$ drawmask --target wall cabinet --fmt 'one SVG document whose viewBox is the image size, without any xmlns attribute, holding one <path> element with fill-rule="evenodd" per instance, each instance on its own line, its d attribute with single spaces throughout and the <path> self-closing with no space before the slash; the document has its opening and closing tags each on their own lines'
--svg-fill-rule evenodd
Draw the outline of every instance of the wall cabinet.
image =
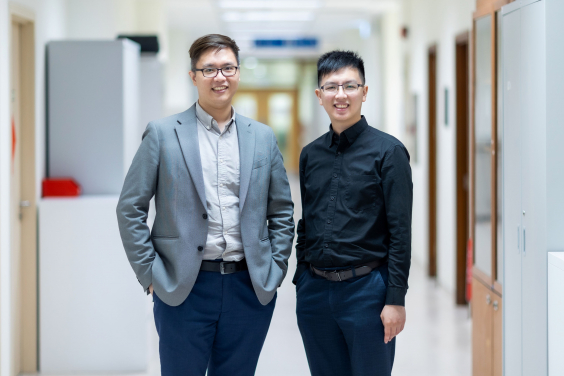
<svg viewBox="0 0 564 376">
<path fill-rule="evenodd" d="M 524 375 L 547 375 L 547 277 L 546 220 L 547 207 L 546 134 L 546 94 L 545 1 L 519 1 L 502 8 L 503 22 L 502 52 L 503 56 L 503 123 L 504 144 L 503 157 L 503 183 L 504 293 L 504 374 L 513 376 Z"/>
</svg>

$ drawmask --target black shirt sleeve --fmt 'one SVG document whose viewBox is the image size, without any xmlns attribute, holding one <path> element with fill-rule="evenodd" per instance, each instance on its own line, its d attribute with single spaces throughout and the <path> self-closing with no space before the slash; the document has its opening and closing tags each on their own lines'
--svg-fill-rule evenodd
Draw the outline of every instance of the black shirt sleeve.
<svg viewBox="0 0 564 376">
<path fill-rule="evenodd" d="M 302 204 L 302 218 L 298 222 L 297 227 L 297 231 L 296 254 L 298 265 L 292 282 L 296 284 L 301 274 L 307 270 L 308 264 L 305 260 L 305 248 L 306 236 L 305 227 L 304 212 L 303 207 L 304 209 L 305 185 L 305 178 L 304 176 L 305 172 L 306 149 L 304 148 L 300 156 L 299 165 L 300 185 L 300 189 Z"/>
<path fill-rule="evenodd" d="M 395 145 L 386 151 L 382 166 L 382 183 L 389 235 L 389 243 L 388 268 L 389 272 L 386 305 L 405 305 L 405 295 L 407 291 L 411 254 L 411 228 L 413 193 L 413 188 L 409 155 L 406 149 L 400 145 Z"/>
</svg>

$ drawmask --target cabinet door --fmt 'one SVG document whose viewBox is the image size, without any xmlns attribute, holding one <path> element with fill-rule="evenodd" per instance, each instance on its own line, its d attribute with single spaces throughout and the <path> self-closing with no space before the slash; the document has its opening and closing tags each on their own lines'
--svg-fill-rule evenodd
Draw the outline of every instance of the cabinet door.
<svg viewBox="0 0 564 376">
<path fill-rule="evenodd" d="M 503 68 L 503 133 L 504 137 L 503 160 L 503 234 L 504 238 L 503 249 L 498 251 L 503 252 L 504 262 L 503 299 L 505 308 L 504 313 L 504 353 L 505 375 L 517 376 L 521 375 L 521 362 L 522 356 L 521 319 L 522 299 L 521 278 L 522 258 L 520 249 L 522 232 L 521 219 L 522 215 L 521 204 L 521 116 L 520 111 L 521 73 L 520 62 L 521 18 L 520 9 L 503 16 L 503 33 L 502 50 L 504 63 Z"/>
<path fill-rule="evenodd" d="M 502 351 L 503 347 L 502 338 L 503 329 L 502 318 L 502 300 L 500 296 L 493 294 L 492 311 L 493 309 L 493 331 L 492 335 L 493 347 L 493 376 L 503 376 L 503 370 Z M 508 375 L 510 373 L 505 373 Z"/>
<path fill-rule="evenodd" d="M 540 1 L 521 8 L 521 116 L 522 182 L 523 235 L 522 264 L 522 340 L 523 359 L 522 364 L 523 376 L 547 375 L 547 260 L 546 237 L 546 92 L 545 1 Z"/>
<path fill-rule="evenodd" d="M 492 298 L 492 293 L 489 288 L 484 285 L 475 278 L 473 278 L 472 287 L 472 317 L 473 321 L 472 334 L 473 366 L 473 376 L 491 376 L 493 367 L 492 329 L 492 310 L 491 306 Z"/>
</svg>

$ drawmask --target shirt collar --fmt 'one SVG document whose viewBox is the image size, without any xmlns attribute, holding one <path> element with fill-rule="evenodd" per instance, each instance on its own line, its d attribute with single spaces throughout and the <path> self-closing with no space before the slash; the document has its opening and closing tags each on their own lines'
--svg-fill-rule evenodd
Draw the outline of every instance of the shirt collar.
<svg viewBox="0 0 564 376">
<path fill-rule="evenodd" d="M 202 108 L 199 104 L 199 102 L 196 102 L 196 114 L 197 118 L 204 126 L 208 131 L 212 129 L 216 131 L 219 134 L 221 134 L 217 121 Z M 231 126 L 235 121 L 235 111 L 232 105 L 231 109 L 232 114 L 231 119 L 225 128 L 224 132 L 230 131 Z"/>
<path fill-rule="evenodd" d="M 358 137 L 368 126 L 368 124 L 364 116 L 365 115 L 361 115 L 361 119 L 356 123 L 341 133 L 341 136 L 344 136 L 348 142 L 351 146 Z M 334 131 L 331 124 L 330 126 L 330 132 L 329 147 L 331 147 L 338 142 L 339 137 Z"/>
</svg>

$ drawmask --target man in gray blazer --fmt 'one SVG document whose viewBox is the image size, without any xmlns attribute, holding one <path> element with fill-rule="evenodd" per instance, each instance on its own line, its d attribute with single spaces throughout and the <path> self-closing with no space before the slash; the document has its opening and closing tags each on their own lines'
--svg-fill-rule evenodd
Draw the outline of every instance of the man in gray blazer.
<svg viewBox="0 0 564 376">
<path fill-rule="evenodd" d="M 198 38 L 190 48 L 191 66 L 190 76 L 198 91 L 200 100 L 185 112 L 150 122 L 143 136 L 143 140 L 126 177 L 117 208 L 118 223 L 125 251 L 138 280 L 145 290 L 153 295 L 155 324 L 158 332 L 162 375 L 203 376 L 222 376 L 253 375 L 270 323 L 276 299 L 276 291 L 285 277 L 294 234 L 293 208 L 287 176 L 273 131 L 267 126 L 235 113 L 231 103 L 239 82 L 239 48 L 230 37 L 214 34 Z M 155 196 L 156 216 L 151 232 L 146 223 L 150 199 Z"/>
</svg>

